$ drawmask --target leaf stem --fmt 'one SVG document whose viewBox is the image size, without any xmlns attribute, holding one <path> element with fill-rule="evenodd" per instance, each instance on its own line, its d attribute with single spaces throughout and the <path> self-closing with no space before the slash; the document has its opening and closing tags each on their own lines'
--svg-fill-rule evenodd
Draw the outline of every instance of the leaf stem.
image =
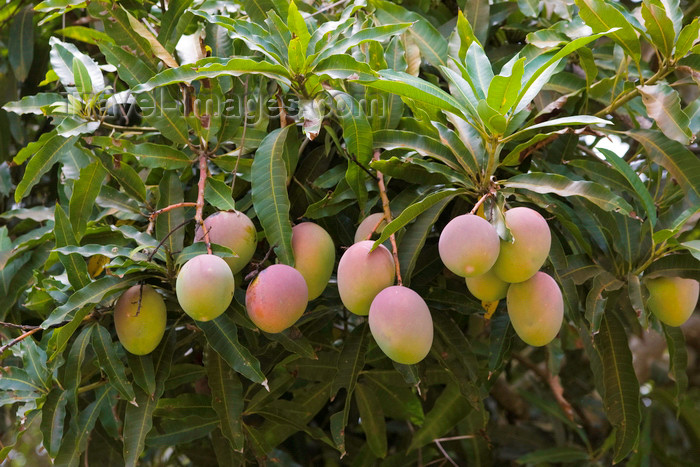
<svg viewBox="0 0 700 467">
<path fill-rule="evenodd" d="M 382 199 L 382 205 L 384 213 L 384 217 L 388 225 L 392 221 L 391 210 L 390 212 L 389 202 L 386 191 L 386 186 L 384 181 L 384 177 L 381 171 L 377 170 L 377 183 L 381 199 Z M 398 250 L 395 238 L 395 234 L 390 234 L 390 240 L 392 247 L 392 253 L 394 260 L 396 272 L 397 282 L 399 286 L 403 285 L 398 254 Z M 375 149 L 374 153 L 373 160 L 380 160 L 380 151 Z"/>
<path fill-rule="evenodd" d="M 204 240 L 208 254 L 212 254 L 211 245 L 209 235 L 209 231 L 205 224 L 203 219 L 204 197 L 208 169 L 207 164 L 207 157 L 206 148 L 201 148 L 199 155 L 199 168 L 198 195 L 196 205 L 195 221 L 198 223 L 202 230 Z"/>
</svg>

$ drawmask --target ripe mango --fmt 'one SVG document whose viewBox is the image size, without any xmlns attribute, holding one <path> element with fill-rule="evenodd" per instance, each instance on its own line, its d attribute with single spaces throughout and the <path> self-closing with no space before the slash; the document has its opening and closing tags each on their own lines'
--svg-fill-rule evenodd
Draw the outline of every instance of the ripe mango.
<svg viewBox="0 0 700 467">
<path fill-rule="evenodd" d="M 505 212 L 505 221 L 513 237 L 513 242 L 500 240 L 500 253 L 493 267 L 493 272 L 503 281 L 513 283 L 525 281 L 534 275 L 543 265 L 549 253 L 551 242 L 551 232 L 545 219 L 535 210 L 525 207 L 516 207 Z"/>
<path fill-rule="evenodd" d="M 257 246 L 257 236 L 256 229 L 252 221 L 243 213 L 236 211 L 220 211 L 209 216 L 203 221 L 208 231 L 210 242 L 230 248 L 236 256 L 223 258 L 229 266 L 233 275 L 243 269 L 251 261 Z M 195 233 L 194 242 L 204 241 L 204 233 L 198 224 Z"/>
<path fill-rule="evenodd" d="M 686 322 L 690 317 L 695 309 L 697 303 L 700 290 L 700 285 L 697 280 L 677 277 L 661 277 L 645 281 L 650 294 L 647 304 L 649 308 L 660 321 L 670 326 L 679 326 Z"/>
<path fill-rule="evenodd" d="M 505 298 L 510 284 L 499 279 L 491 269 L 485 273 L 479 276 L 465 278 L 467 287 L 474 297 L 486 302 L 494 302 Z"/>
<path fill-rule="evenodd" d="M 425 358 L 429 352 L 433 342 L 433 322 L 428 306 L 418 293 L 404 286 L 390 286 L 379 292 L 372 302 L 369 313 L 369 322 L 370 330 L 378 345 L 389 358 L 399 363 L 406 364 L 416 364 Z"/>
<path fill-rule="evenodd" d="M 150 285 L 135 285 L 126 290 L 116 302 L 113 317 L 118 338 L 124 348 L 134 355 L 145 355 L 150 353 L 158 346 L 165 332 L 167 315 L 165 303 L 160 295 Z M 139 298 L 141 303 L 139 310 Z"/>
<path fill-rule="evenodd" d="M 176 292 L 178 301 L 183 310 L 196 321 L 208 321 L 214 319 L 223 313 L 229 306 L 233 298 L 235 284 L 232 272 L 228 264 L 220 257 L 208 254 L 196 256 L 185 263 L 180 270 L 176 282 Z"/>
<path fill-rule="evenodd" d="M 494 227 L 487 220 L 472 214 L 466 214 L 455 217 L 447 224 L 441 233 L 438 244 L 439 255 L 447 268 L 455 274 L 461 277 L 473 277 L 482 275 L 491 269 L 499 255 L 500 244 L 498 235 Z"/>
<path fill-rule="evenodd" d="M 321 226 L 310 222 L 304 222 L 294 226 L 292 230 L 292 246 L 295 262 L 294 268 L 302 274 L 308 288 L 308 300 L 312 300 L 320 296 L 327 285 L 332 274 L 335 262 L 335 246 L 331 237 Z"/>
<path fill-rule="evenodd" d="M 536 346 L 542 346 L 547 344 L 555 338 L 562 325 L 564 305 L 561 291 L 555 280 L 544 272 L 538 272 L 528 280 L 522 282 L 511 284 L 507 293 L 507 310 L 514 329 L 520 338 L 529 345 Z"/>
<path fill-rule="evenodd" d="M 395 278 L 395 268 L 392 255 L 387 248 L 381 245 L 370 253 L 371 248 L 374 242 L 370 240 L 365 240 L 354 244 L 347 249 L 339 261 L 337 276 L 338 288 L 341 300 L 347 309 L 358 315 L 368 315 L 371 303 L 379 292 L 387 287 L 393 285 Z"/>
<path fill-rule="evenodd" d="M 261 271 L 258 275 L 249 285 L 246 294 L 246 307 L 248 315 L 255 325 L 263 331 L 270 333 L 279 333 L 293 325 L 303 314 L 306 308 L 308 300 L 308 291 L 306 282 L 300 272 L 291 266 L 280 264 L 274 264 Z"/>
</svg>

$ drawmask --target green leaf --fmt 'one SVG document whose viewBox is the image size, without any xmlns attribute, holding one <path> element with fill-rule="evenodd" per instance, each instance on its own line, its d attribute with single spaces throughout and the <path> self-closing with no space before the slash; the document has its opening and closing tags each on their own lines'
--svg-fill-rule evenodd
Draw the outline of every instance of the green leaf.
<svg viewBox="0 0 700 467">
<path fill-rule="evenodd" d="M 39 94 L 25 96 L 18 101 L 10 102 L 2 106 L 4 110 L 22 115 L 27 114 L 44 115 L 43 107 L 51 106 L 61 103 L 67 103 L 60 94 L 52 93 L 37 93 Z M 15 162 L 20 163 L 34 153 L 27 153 L 25 158 L 20 158 L 19 153 L 15 158 Z M 44 133 L 43 137 L 51 136 L 51 133 Z M 30 144 L 36 144 L 36 142 Z"/>
<path fill-rule="evenodd" d="M 208 419 L 219 419 L 212 406 L 213 400 L 211 396 L 207 394 L 200 394 L 188 392 L 183 392 L 172 398 L 160 398 L 153 415 L 157 417 L 173 420 L 181 420 L 188 417 L 196 416 Z"/>
<path fill-rule="evenodd" d="M 209 177 L 206 182 L 205 191 L 205 200 L 215 208 L 222 211 L 235 211 L 235 202 L 231 195 L 231 188 L 225 182 Z"/>
<path fill-rule="evenodd" d="M 270 10 L 275 10 L 275 5 L 273 0 L 244 0 L 241 2 L 245 11 L 250 17 L 254 21 L 258 23 L 263 23 L 267 16 L 267 12 Z"/>
<path fill-rule="evenodd" d="M 262 142 L 256 153 L 252 166 L 251 179 L 251 188 L 253 203 L 258 217 L 265 231 L 269 244 L 275 246 L 275 252 L 282 263 L 289 265 L 294 265 L 294 258 L 291 245 L 291 224 L 289 220 L 290 205 L 287 190 L 287 172 L 282 157 L 285 146 L 289 138 L 296 138 L 296 128 L 292 125 L 272 131 Z"/>
<path fill-rule="evenodd" d="M 41 324 L 42 328 L 46 329 L 65 320 L 71 320 L 74 314 L 80 309 L 86 306 L 96 304 L 105 298 L 129 287 L 131 283 L 149 277 L 145 274 L 134 274 L 121 278 L 114 276 L 107 276 L 100 278 L 77 291 L 71 296 L 65 304 L 55 309 Z"/>
<path fill-rule="evenodd" d="M 78 391 L 82 378 L 82 372 L 92 333 L 94 329 L 95 325 L 87 325 L 81 332 L 71 346 L 66 365 L 62 381 L 62 385 L 66 390 L 72 411 L 78 410 Z"/>
<path fill-rule="evenodd" d="M 382 70 L 378 79 L 371 81 L 361 81 L 362 85 L 388 92 L 404 97 L 460 115 L 464 115 L 461 109 L 461 104 L 454 98 L 438 87 L 428 82 L 422 80 L 407 73 L 389 70 Z"/>
<path fill-rule="evenodd" d="M 503 115 L 510 110 L 513 105 L 522 86 L 521 82 L 524 72 L 524 66 L 525 56 L 515 62 L 512 67 L 509 75 L 503 75 L 503 71 L 498 76 L 494 76 L 488 88 L 487 101 L 489 105 Z"/>
<path fill-rule="evenodd" d="M 387 453 L 387 444 L 386 425 L 381 401 L 370 387 L 359 382 L 356 386 L 354 394 L 356 403 L 360 414 L 361 424 L 367 443 L 372 451 L 377 457 L 384 458 Z"/>
<path fill-rule="evenodd" d="M 631 130 L 625 133 L 641 143 L 650 160 L 664 167 L 677 182 L 689 198 L 697 202 L 700 198 L 700 162 L 695 155 L 679 142 L 669 139 L 660 132 L 651 130 Z"/>
<path fill-rule="evenodd" d="M 131 371 L 134 382 L 136 384 L 148 394 L 154 394 L 156 390 L 155 372 L 154 369 L 152 355 L 137 356 L 130 353 L 127 353 L 129 368 Z"/>
<path fill-rule="evenodd" d="M 66 412 L 67 395 L 65 391 L 59 388 L 54 388 L 48 395 L 41 409 L 42 417 L 40 425 L 43 439 L 43 445 L 51 457 L 55 458 L 58 452 L 64 433 L 64 424 Z"/>
<path fill-rule="evenodd" d="M 135 155 L 138 159 L 140 164 L 145 167 L 150 168 L 178 169 L 191 167 L 193 160 L 180 150 L 169 146 L 151 143 L 129 144 L 124 141 L 122 144 L 122 151 Z"/>
<path fill-rule="evenodd" d="M 336 54 L 322 60 L 313 68 L 313 72 L 321 78 L 326 77 L 333 79 L 347 79 L 351 77 L 362 80 L 371 80 L 378 74 L 369 67 L 368 63 L 360 62 L 350 55 L 342 54 Z"/>
<path fill-rule="evenodd" d="M 597 205 L 606 211 L 617 211 L 628 216 L 634 208 L 622 198 L 596 182 L 570 180 L 562 175 L 537 172 L 530 173 L 517 175 L 500 183 L 506 187 L 524 189 L 544 194 L 553 193 L 563 197 L 580 196 Z"/>
<path fill-rule="evenodd" d="M 678 327 L 662 324 L 663 329 L 667 344 L 669 355 L 670 369 L 670 373 L 675 382 L 675 395 L 677 403 L 685 395 L 688 385 L 688 376 L 687 372 L 688 362 L 688 357 L 685 337 L 681 329 Z"/>
<path fill-rule="evenodd" d="M 664 57 L 670 58 L 674 46 L 675 38 L 675 34 L 673 22 L 668 16 L 664 5 L 658 0 L 648 0 L 641 5 L 641 12 L 647 34 L 651 40 L 652 44 L 659 50 Z"/>
<path fill-rule="evenodd" d="M 70 222 L 78 239 L 82 238 L 87 227 L 88 222 L 92 216 L 95 200 L 100 191 L 107 172 L 102 166 L 99 161 L 95 161 L 80 171 L 80 177 L 73 185 L 73 192 L 71 196 L 69 207 L 69 212 Z"/>
<path fill-rule="evenodd" d="M 433 158 L 443 163 L 453 170 L 458 172 L 461 171 L 460 164 L 453 153 L 440 142 L 428 136 L 420 135 L 410 131 L 392 130 L 380 130 L 373 133 L 373 144 L 375 148 L 382 148 L 387 150 L 399 148 L 411 149 L 420 153 L 421 155 Z"/>
<path fill-rule="evenodd" d="M 91 79 L 88 71 L 85 65 L 79 60 L 74 59 L 72 63 L 72 71 L 78 93 L 81 95 L 90 95 L 93 91 L 93 87 Z"/>
<path fill-rule="evenodd" d="M 682 277 L 694 279 L 700 281 L 700 262 L 690 254 L 672 254 L 666 255 L 653 262 L 645 271 L 644 277 L 648 279 L 659 277 Z"/>
<path fill-rule="evenodd" d="M 372 249 L 376 248 L 389 238 L 393 234 L 406 225 L 418 216 L 439 202 L 445 199 L 451 199 L 461 194 L 465 194 L 465 190 L 456 188 L 446 188 L 424 197 L 421 201 L 414 203 L 403 210 L 401 214 L 384 227 L 379 238 L 374 243 Z"/>
<path fill-rule="evenodd" d="M 0 389 L 6 391 L 27 391 L 41 393 L 47 392 L 45 388 L 31 377 L 28 372 L 23 369 L 16 367 L 8 367 L 7 369 L 3 369 L 0 380 Z"/>
<path fill-rule="evenodd" d="M 216 428 L 219 422 L 215 419 L 205 418 L 196 416 L 193 416 L 178 420 L 165 420 L 160 423 L 163 432 L 151 431 L 146 439 L 148 446 L 171 446 L 180 444 L 199 439 L 207 435 Z"/>
<path fill-rule="evenodd" d="M 637 87 L 642 97 L 642 100 L 650 117 L 654 119 L 661 131 L 669 138 L 679 142 L 683 145 L 688 145 L 692 134 L 689 128 L 690 122 L 689 118 L 681 108 L 681 102 L 678 92 L 666 84 L 658 84 L 654 85 L 646 85 Z"/>
<path fill-rule="evenodd" d="M 17 186 L 14 196 L 15 202 L 19 203 L 30 190 L 33 186 L 37 184 L 43 175 L 48 172 L 64 153 L 77 142 L 79 136 L 73 136 L 66 138 L 56 135 L 46 141 L 34 154 L 27 165 L 22 179 Z"/>
<path fill-rule="evenodd" d="M 124 162 L 117 162 L 109 155 L 98 150 L 95 154 L 101 162 L 103 166 L 110 174 L 113 178 L 117 180 L 125 192 L 137 200 L 142 202 L 146 202 L 146 188 L 144 183 L 134 168 Z"/>
<path fill-rule="evenodd" d="M 650 193 L 635 171 L 628 163 L 611 151 L 603 148 L 597 148 L 604 155 L 606 159 L 616 170 L 622 174 L 637 194 L 643 205 L 651 223 L 652 227 L 655 226 L 657 218 L 656 211 L 656 207 Z"/>
<path fill-rule="evenodd" d="M 179 226 L 185 221 L 185 216 L 184 209 L 173 209 L 159 215 L 156 219 L 155 226 L 156 237 L 159 241 L 163 241 L 168 234 L 170 234 L 165 241 L 164 246 L 170 253 L 182 250 L 184 242 L 184 229 L 180 228 L 174 231 Z M 176 172 L 172 171 L 164 172 L 164 174 L 158 186 L 159 196 L 157 206 L 158 209 L 162 209 L 168 206 L 179 203 L 184 202 L 183 186 Z"/>
<path fill-rule="evenodd" d="M 622 47 L 626 53 L 639 65 L 641 58 L 641 49 L 638 37 L 634 28 L 620 11 L 603 0 L 575 0 L 576 5 L 579 7 L 579 15 L 594 32 L 599 33 L 607 31 L 605 34 Z M 614 28 L 619 28 L 615 31 L 609 31 Z"/>
<path fill-rule="evenodd" d="M 64 266 L 70 283 L 75 290 L 85 287 L 90 283 L 90 278 L 85 260 L 78 254 L 69 254 L 59 253 L 59 259 Z M 54 211 L 54 220 L 55 218 L 54 231 L 55 245 L 58 248 L 78 245 L 78 241 L 69 219 L 59 204 L 56 204 Z"/>
<path fill-rule="evenodd" d="M 488 33 L 490 18 L 490 4 L 489 0 L 472 0 L 464 2 L 464 16 L 468 21 L 468 22 L 474 29 L 474 33 L 478 39 L 482 44 L 486 43 Z"/>
<path fill-rule="evenodd" d="M 597 117 L 584 115 L 565 117 L 549 120 L 525 128 L 520 132 L 528 131 L 534 129 L 543 128 L 553 126 L 585 125 L 610 125 L 612 122 Z"/>
<path fill-rule="evenodd" d="M 700 18 L 695 18 L 691 23 L 686 25 L 681 31 L 676 42 L 674 56 L 677 59 L 684 57 L 700 39 Z"/>
<path fill-rule="evenodd" d="M 127 401 L 132 401 L 136 398 L 132 386 L 128 382 L 126 378 L 125 368 L 122 362 L 117 356 L 117 352 L 109 331 L 102 326 L 97 325 L 92 336 L 92 346 L 99 360 L 101 370 L 107 374 L 110 385 Z"/>
<path fill-rule="evenodd" d="M 71 423 L 71 427 L 64 438 L 54 462 L 55 466 L 64 466 L 77 467 L 80 461 L 81 455 L 87 448 L 90 435 L 101 411 L 105 405 L 109 404 L 113 394 L 110 388 L 98 392 L 96 399 L 83 410 L 80 413 L 75 423 Z"/>
<path fill-rule="evenodd" d="M 207 371 L 208 383 L 212 393 L 211 398 L 211 404 L 219 417 L 220 429 L 231 445 L 232 450 L 242 451 L 244 447 L 244 434 L 242 428 L 241 416 L 243 409 L 243 396 L 242 385 L 237 375 L 229 365 L 214 351 L 209 351 L 207 361 Z"/>
<path fill-rule="evenodd" d="M 449 383 L 444 389 L 436 401 L 432 409 L 426 415 L 425 420 L 421 428 L 414 433 L 411 443 L 408 449 L 409 452 L 417 449 L 444 435 L 469 414 L 471 407 L 468 401 L 461 393 L 458 384 Z"/>
<path fill-rule="evenodd" d="M 63 37 L 97 46 L 101 42 L 115 43 L 114 41 L 110 36 L 99 30 L 83 26 L 69 26 L 58 30 L 54 33 L 60 35 Z"/>
<path fill-rule="evenodd" d="M 596 333 L 599 331 L 606 308 L 608 298 L 603 296 L 603 292 L 617 290 L 625 284 L 612 274 L 606 271 L 601 271 L 595 276 L 586 298 L 586 311 L 585 316 L 591 326 L 591 332 Z"/>
<path fill-rule="evenodd" d="M 700 261 L 700 240 L 693 240 L 691 241 L 683 242 L 682 241 L 681 246 L 688 250 L 694 257 Z"/>
<path fill-rule="evenodd" d="M 590 454 L 580 447 L 570 446 L 559 446 L 557 447 L 540 449 L 527 454 L 517 459 L 517 464 L 538 465 L 552 463 L 574 463 L 578 461 L 582 462 L 590 459 Z"/>
<path fill-rule="evenodd" d="M 607 313 L 603 318 L 600 331 L 594 338 L 594 344 L 602 356 L 604 394 L 603 399 L 606 413 L 610 422 L 615 428 L 614 464 L 621 461 L 636 447 L 641 421 L 639 386 L 632 363 L 632 357 L 628 344 L 628 337 L 621 322 L 612 313 Z"/>
<path fill-rule="evenodd" d="M 254 382 L 267 386 L 267 379 L 260 369 L 260 364 L 247 348 L 238 341 L 238 331 L 233 319 L 225 313 L 215 319 L 207 322 L 197 322 L 197 324 L 204 333 L 208 343 L 221 357 L 229 366 L 247 378 Z"/>
<path fill-rule="evenodd" d="M 173 0 L 168 3 L 168 7 L 162 18 L 161 25 L 157 39 L 164 47 L 168 52 L 172 53 L 181 35 L 181 23 L 185 22 L 190 23 L 185 12 L 192 4 L 194 0 Z"/>
<path fill-rule="evenodd" d="M 384 24 L 389 25 L 393 25 L 404 22 L 413 23 L 408 31 L 408 33 L 420 50 L 422 54 L 431 65 L 437 67 L 446 65 L 448 46 L 447 42 L 437 29 L 427 20 L 417 13 L 408 10 L 396 3 L 382 0 L 373 2 L 377 7 L 376 14 L 379 21 Z"/>
<path fill-rule="evenodd" d="M 489 88 L 494 76 L 491 64 L 482 47 L 477 42 L 473 42 L 468 49 L 465 60 L 466 70 L 466 76 L 463 71 L 462 75 L 465 79 L 469 78 L 474 87 L 475 92 L 480 99 L 486 98 Z"/>
<path fill-rule="evenodd" d="M 288 351 L 309 359 L 316 360 L 318 359 L 311 342 L 303 336 L 298 328 L 293 326 L 293 327 L 279 333 L 269 334 L 271 333 L 264 333 L 267 338 L 280 344 Z"/>
<path fill-rule="evenodd" d="M 484 125 L 490 130 L 492 134 L 502 134 L 506 132 L 507 122 L 504 116 L 490 106 L 485 100 L 480 100 L 477 108 L 477 112 Z"/>
<path fill-rule="evenodd" d="M 368 333 L 368 326 L 363 324 L 355 328 L 346 338 L 338 358 L 337 366 L 338 370 L 331 388 L 331 396 L 333 399 L 341 388 L 347 389 L 347 398 L 351 397 L 356 385 L 358 376 L 365 363 L 365 356 L 369 342 Z"/>
<path fill-rule="evenodd" d="M 18 81 L 23 82 L 28 76 L 34 57 L 34 38 L 33 11 L 30 5 L 15 14 L 10 26 L 9 35 L 10 40 L 8 49 L 9 61 L 15 76 Z"/>
<path fill-rule="evenodd" d="M 249 73 L 258 74 L 281 81 L 287 85 L 291 85 L 289 72 L 282 66 L 264 61 L 242 58 L 223 59 L 219 58 L 206 58 L 193 63 L 174 68 L 166 69 L 144 83 L 136 86 L 131 90 L 135 93 L 141 93 L 152 90 L 157 87 L 184 82 L 189 83 L 196 80 L 208 78 L 212 79 L 221 76 L 238 76 Z"/>
</svg>

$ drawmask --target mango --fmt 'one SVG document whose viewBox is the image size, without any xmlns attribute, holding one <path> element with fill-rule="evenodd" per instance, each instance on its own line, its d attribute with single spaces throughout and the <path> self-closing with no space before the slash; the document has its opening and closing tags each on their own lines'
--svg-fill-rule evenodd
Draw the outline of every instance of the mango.
<svg viewBox="0 0 700 467">
<path fill-rule="evenodd" d="M 384 228 L 387 224 L 386 220 L 384 218 L 384 213 L 375 213 L 369 215 L 361 222 L 356 231 L 354 238 L 355 243 L 366 239 L 370 234 L 375 226 L 379 223 L 379 225 L 373 234 L 381 234 Z M 385 220 L 383 220 L 380 222 L 380 218 Z"/>
<path fill-rule="evenodd" d="M 256 326 L 263 331 L 270 333 L 279 333 L 295 324 L 305 311 L 308 300 L 308 289 L 305 279 L 299 271 L 287 265 L 274 264 L 261 271 L 258 275 L 250 284 L 246 292 L 246 304 L 247 314 Z"/>
<path fill-rule="evenodd" d="M 543 265 L 549 253 L 551 242 L 551 235 L 549 227 L 545 219 L 535 210 L 525 207 L 516 207 L 505 212 L 505 221 L 512 234 L 513 242 L 500 240 L 500 253 L 493 267 L 493 271 L 501 280 L 511 283 L 516 283 L 524 281 L 532 277 Z"/>
<path fill-rule="evenodd" d="M 468 289 L 474 297 L 486 302 L 493 302 L 505 298 L 510 284 L 499 279 L 491 269 L 485 273 L 479 276 L 465 278 L 466 284 Z"/>
<path fill-rule="evenodd" d="M 555 338 L 562 325 L 564 308 L 562 294 L 558 285 L 552 277 L 542 272 L 538 272 L 526 281 L 511 284 L 507 293 L 507 310 L 514 329 L 520 338 L 529 345 L 536 346 L 544 346 Z"/>
<path fill-rule="evenodd" d="M 368 314 L 372 302 L 378 293 L 393 284 L 395 279 L 395 269 L 393 257 L 387 248 L 381 245 L 370 253 L 371 248 L 374 242 L 370 240 L 364 240 L 350 246 L 344 253 L 339 262 L 337 274 L 338 288 L 341 300 L 346 308 L 353 313 L 364 316 Z"/>
<path fill-rule="evenodd" d="M 124 348 L 129 352 L 135 355 L 145 355 L 150 353 L 158 346 L 165 332 L 167 315 L 165 303 L 161 296 L 149 285 L 135 285 L 126 290 L 119 298 L 115 305 L 113 318 L 118 338 Z M 139 310 L 139 298 L 141 303 Z"/>
<path fill-rule="evenodd" d="M 428 306 L 418 293 L 404 286 L 390 286 L 379 292 L 372 302 L 369 312 L 369 322 L 370 330 L 378 345 L 389 358 L 396 362 L 404 364 L 416 364 L 425 358 L 429 352 L 433 342 L 433 322 Z"/>
<path fill-rule="evenodd" d="M 670 326 L 679 326 L 686 322 L 690 317 L 695 309 L 697 303 L 700 290 L 700 285 L 697 280 L 677 277 L 661 277 L 652 279 L 646 281 L 646 286 L 649 291 L 650 295 L 647 302 L 648 307 L 660 321 Z"/>
<path fill-rule="evenodd" d="M 242 270 L 251 260 L 257 247 L 257 236 L 256 229 L 252 221 L 243 213 L 236 211 L 220 211 L 209 216 L 204 220 L 204 224 L 208 230 L 210 242 L 230 248 L 236 256 L 223 258 L 234 274 Z M 194 242 L 204 241 L 204 233 L 198 224 L 195 233 Z"/>
<path fill-rule="evenodd" d="M 233 298 L 235 284 L 233 275 L 229 266 L 222 258 L 214 255 L 205 254 L 196 256 L 185 263 L 178 274 L 176 282 L 176 293 L 179 304 L 186 313 L 196 321 L 208 321 L 214 319 L 223 313 L 229 306 Z"/>
<path fill-rule="evenodd" d="M 438 246 L 439 254 L 446 267 L 455 274 L 461 277 L 472 277 L 479 276 L 487 272 L 494 264 L 499 254 L 500 243 L 498 235 L 494 227 L 487 220 L 472 214 L 466 214 L 455 217 L 447 224 L 440 235 Z"/>
<path fill-rule="evenodd" d="M 295 262 L 295 269 L 300 272 L 306 282 L 308 289 L 308 300 L 312 300 L 320 296 L 326 287 L 332 274 L 335 263 L 335 246 L 331 237 L 321 226 L 310 222 L 304 222 L 294 226 L 292 230 L 292 246 Z"/>
</svg>

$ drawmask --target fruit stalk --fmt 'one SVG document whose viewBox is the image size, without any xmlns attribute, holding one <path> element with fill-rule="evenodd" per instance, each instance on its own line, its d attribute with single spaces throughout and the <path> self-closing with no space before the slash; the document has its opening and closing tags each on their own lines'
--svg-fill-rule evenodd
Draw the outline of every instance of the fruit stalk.
<svg viewBox="0 0 700 467">
<path fill-rule="evenodd" d="M 382 203 L 384 214 L 387 224 L 389 224 L 392 220 L 388 197 L 386 191 L 386 187 L 383 174 L 381 171 L 377 170 L 377 183 Z M 394 234 L 390 234 L 390 240 L 392 247 L 392 253 L 394 260 L 396 272 L 397 282 L 398 285 L 402 285 L 402 277 L 400 271 L 400 265 L 398 255 L 398 250 Z M 373 160 L 380 160 L 380 151 L 375 149 L 374 153 Z"/>
<path fill-rule="evenodd" d="M 198 193 L 196 207 L 195 219 L 201 228 L 204 236 L 204 240 L 208 254 L 212 254 L 211 246 L 210 242 L 208 229 L 205 224 L 203 219 L 204 197 L 207 175 L 208 170 L 207 163 L 207 156 L 206 152 L 202 150 L 199 154 L 199 170 Z"/>
</svg>

